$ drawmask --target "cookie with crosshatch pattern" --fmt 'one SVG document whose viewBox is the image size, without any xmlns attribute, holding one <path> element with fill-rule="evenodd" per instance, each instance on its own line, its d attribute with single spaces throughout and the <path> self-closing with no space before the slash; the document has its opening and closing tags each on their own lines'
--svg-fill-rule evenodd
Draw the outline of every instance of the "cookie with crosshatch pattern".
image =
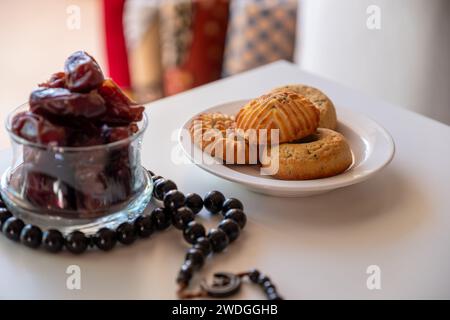
<svg viewBox="0 0 450 320">
<path fill-rule="evenodd" d="M 236 128 L 235 117 L 218 112 L 213 113 L 205 113 L 198 116 L 191 122 L 189 129 L 192 140 L 197 145 L 205 152 L 226 162 L 231 164 L 255 164 L 258 158 L 251 157 L 250 152 L 252 148 L 241 133 Z M 254 152 L 255 156 L 258 153 Z"/>
</svg>

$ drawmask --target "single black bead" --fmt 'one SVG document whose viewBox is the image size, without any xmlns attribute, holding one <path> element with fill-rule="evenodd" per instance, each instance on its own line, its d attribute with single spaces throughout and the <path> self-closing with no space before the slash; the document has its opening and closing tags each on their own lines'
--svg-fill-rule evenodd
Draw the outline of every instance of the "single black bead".
<svg viewBox="0 0 450 320">
<path fill-rule="evenodd" d="M 264 282 L 262 286 L 267 294 L 268 293 L 275 291 L 276 293 L 276 289 L 275 285 L 270 281 L 266 281 L 268 282 Z"/>
<path fill-rule="evenodd" d="M 64 245 L 64 238 L 62 234 L 57 230 L 50 229 L 50 230 L 44 232 L 43 235 L 43 245 L 46 250 L 50 252 L 55 253 L 61 251 Z"/>
<path fill-rule="evenodd" d="M 134 227 L 131 223 L 125 222 L 123 223 L 117 227 L 116 231 L 117 235 L 117 240 L 121 243 L 125 245 L 129 245 L 133 243 L 136 239 L 136 232 Z"/>
<path fill-rule="evenodd" d="M 240 228 L 238 224 L 234 221 L 230 219 L 225 219 L 219 224 L 218 228 L 220 229 L 226 233 L 229 239 L 230 243 L 234 241 L 239 237 L 240 233 Z"/>
<path fill-rule="evenodd" d="M 237 199 L 233 198 L 227 198 L 223 204 L 222 211 L 224 214 L 227 212 L 232 209 L 238 209 L 243 210 L 243 206 L 242 202 Z"/>
<path fill-rule="evenodd" d="M 172 223 L 172 213 L 167 209 L 159 208 L 155 208 L 150 215 L 150 217 L 156 230 L 160 230 L 161 231 L 167 229 Z"/>
<path fill-rule="evenodd" d="M 203 253 L 205 257 L 209 255 L 212 251 L 212 247 L 210 242 L 208 238 L 204 237 L 200 237 L 202 238 L 198 238 L 196 242 L 193 247 L 193 248 L 198 249 L 200 249 Z"/>
<path fill-rule="evenodd" d="M 162 176 L 158 175 L 153 175 L 152 177 L 152 181 L 155 185 L 156 183 L 159 179 L 164 179 Z"/>
<path fill-rule="evenodd" d="M 174 211 L 183 206 L 184 206 L 185 201 L 185 197 L 183 193 L 177 190 L 170 190 L 169 192 L 165 193 L 163 200 L 164 203 L 164 207 L 170 210 Z"/>
<path fill-rule="evenodd" d="M 224 214 L 225 219 L 230 219 L 236 222 L 240 227 L 242 230 L 245 226 L 247 221 L 247 218 L 245 214 L 242 210 L 238 209 L 232 209 L 228 211 Z"/>
<path fill-rule="evenodd" d="M 196 270 L 200 269 L 203 265 L 205 261 L 205 258 L 202 251 L 199 249 L 192 248 L 188 250 L 188 251 L 185 258 L 186 261 L 191 261 L 193 268 Z"/>
<path fill-rule="evenodd" d="M 274 287 L 267 287 L 269 288 L 264 288 L 264 290 L 267 296 L 268 295 L 273 294 L 277 294 L 276 288 Z"/>
<path fill-rule="evenodd" d="M 220 229 L 211 229 L 208 234 L 208 238 L 211 244 L 212 250 L 212 251 L 217 253 L 222 251 L 228 246 L 229 242 L 229 241 L 228 237 L 225 232 Z"/>
<path fill-rule="evenodd" d="M 173 223 L 174 227 L 180 230 L 184 230 L 190 222 L 194 220 L 195 216 L 191 209 L 187 207 L 182 207 L 178 209 L 173 213 L 172 221 L 172 225 Z"/>
<path fill-rule="evenodd" d="M 186 261 L 182 266 L 177 277 L 177 283 L 180 284 L 184 285 L 188 285 L 193 276 L 194 270 L 192 263 L 190 261 Z"/>
<path fill-rule="evenodd" d="M 268 300 L 273 301 L 283 300 L 280 295 L 277 294 L 279 293 L 273 292 L 275 293 L 271 293 L 267 295 Z"/>
<path fill-rule="evenodd" d="M 40 228 L 29 224 L 24 227 L 21 232 L 20 239 L 21 237 L 21 242 L 26 246 L 31 248 L 35 248 L 39 247 L 42 241 L 42 232 Z"/>
<path fill-rule="evenodd" d="M 20 239 L 20 234 L 25 225 L 23 221 L 14 217 L 11 217 L 5 221 L 3 225 L 2 230 L 6 237 L 11 240 L 15 241 L 19 241 Z"/>
<path fill-rule="evenodd" d="M 163 200 L 165 194 L 170 191 L 172 190 L 176 190 L 177 186 L 173 181 L 164 179 L 158 179 L 155 184 L 154 188 L 154 192 L 155 198 L 159 200 Z"/>
<path fill-rule="evenodd" d="M 184 238 L 187 242 L 191 244 L 195 244 L 198 238 L 204 237 L 206 233 L 205 227 L 201 224 L 197 222 L 193 221 L 192 221 L 188 223 L 187 227 L 183 230 L 183 234 Z"/>
<path fill-rule="evenodd" d="M 155 228 L 151 216 L 140 216 L 135 220 L 134 224 L 136 232 L 141 238 L 146 238 L 150 237 L 152 233 L 153 233 Z"/>
<path fill-rule="evenodd" d="M 221 192 L 217 191 L 212 191 L 208 192 L 204 199 L 204 205 L 205 207 L 210 213 L 215 214 L 219 213 L 222 209 L 223 204 L 225 200 L 225 198 Z"/>
<path fill-rule="evenodd" d="M 162 200 L 162 198 L 159 198 L 156 187 L 157 185 L 158 184 L 166 180 L 164 178 L 159 176 L 154 176 L 156 177 L 152 177 L 153 185 L 153 195 L 155 199 Z"/>
<path fill-rule="evenodd" d="M 261 285 L 264 285 L 264 283 L 269 282 L 271 282 L 270 278 L 269 278 L 265 275 L 264 274 L 260 274 L 259 278 L 258 279 L 257 283 Z"/>
<path fill-rule="evenodd" d="M 188 193 L 190 194 L 186 195 L 185 201 L 185 205 L 191 209 L 194 213 L 195 214 L 197 214 L 202 210 L 203 206 L 203 200 L 200 195 L 199 195 L 195 193 Z"/>
<path fill-rule="evenodd" d="M 100 250 L 107 251 L 113 249 L 116 244 L 117 240 L 117 235 L 115 231 L 108 228 L 100 228 L 102 229 L 98 230 L 93 239 L 93 240 L 95 244 Z"/>
<path fill-rule="evenodd" d="M 75 231 L 71 233 L 66 237 L 65 245 L 67 250 L 72 253 L 76 254 L 80 254 L 84 252 L 87 249 L 88 245 L 88 240 L 84 233 L 79 231 Z"/>
<path fill-rule="evenodd" d="M 12 217 L 12 215 L 10 211 L 6 208 L 2 208 L 4 207 L 0 208 L 0 227 L 1 229 L 3 225 L 6 221 L 7 220 Z"/>
<path fill-rule="evenodd" d="M 147 170 L 147 171 L 150 175 L 152 177 L 156 175 L 151 171 L 151 170 Z"/>
<path fill-rule="evenodd" d="M 248 277 L 249 275 L 249 279 L 254 283 L 258 283 L 259 275 L 260 277 L 260 272 L 258 270 L 254 269 L 250 271 Z"/>
</svg>

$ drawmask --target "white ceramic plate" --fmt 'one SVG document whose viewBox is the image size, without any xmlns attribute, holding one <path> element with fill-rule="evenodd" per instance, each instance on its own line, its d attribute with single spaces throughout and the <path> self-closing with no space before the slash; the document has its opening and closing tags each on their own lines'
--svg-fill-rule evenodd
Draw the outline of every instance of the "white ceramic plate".
<svg viewBox="0 0 450 320">
<path fill-rule="evenodd" d="M 183 150 L 189 159 L 201 168 L 217 176 L 243 185 L 253 191 L 274 196 L 291 197 L 309 196 L 322 193 L 361 182 L 367 179 L 387 165 L 392 160 L 395 150 L 393 139 L 387 131 L 374 121 L 361 114 L 357 113 L 345 108 L 337 107 L 338 119 L 338 131 L 346 137 L 352 150 L 354 160 L 352 166 L 345 172 L 333 177 L 313 180 L 293 181 L 279 180 L 269 176 L 261 175 L 259 165 L 225 165 L 205 153 L 192 142 L 190 137 L 186 132 L 189 128 L 191 121 L 198 115 L 194 116 L 185 123 L 179 137 L 179 142 Z M 235 115 L 248 100 L 240 100 L 216 106 L 203 111 L 202 113 L 221 112 L 226 114 Z"/>
</svg>

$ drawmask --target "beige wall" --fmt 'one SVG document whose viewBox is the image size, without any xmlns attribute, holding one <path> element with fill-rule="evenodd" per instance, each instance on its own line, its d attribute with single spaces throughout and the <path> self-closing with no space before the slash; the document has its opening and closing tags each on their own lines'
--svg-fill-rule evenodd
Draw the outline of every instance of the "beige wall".
<svg viewBox="0 0 450 320">
<path fill-rule="evenodd" d="M 47 79 L 51 72 L 61 70 L 65 59 L 72 51 L 83 49 L 94 55 L 101 65 L 105 67 L 101 0 L 0 0 L 0 112 L 1 130 L 3 130 L 3 123 L 7 113 L 13 108 L 27 101 L 30 91 L 39 83 Z M 81 21 L 80 30 L 70 30 L 66 23 L 68 16 L 66 10 L 69 5 L 76 5 L 80 7 Z M 8 142 L 4 134 L 0 134 L 0 149 L 7 147 Z"/>
<path fill-rule="evenodd" d="M 444 0 L 300 0 L 299 48 L 297 56 L 297 60 L 302 68 L 333 79 L 337 81 L 413 110 L 446 123 L 450 125 L 450 1 Z M 369 5 L 378 5 L 381 10 L 381 30 L 369 30 L 366 26 L 367 15 L 366 10 Z"/>
</svg>

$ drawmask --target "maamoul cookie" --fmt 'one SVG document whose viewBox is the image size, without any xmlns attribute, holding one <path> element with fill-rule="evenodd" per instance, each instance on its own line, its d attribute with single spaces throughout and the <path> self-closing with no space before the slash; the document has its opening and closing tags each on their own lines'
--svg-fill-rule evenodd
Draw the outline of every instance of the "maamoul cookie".
<svg viewBox="0 0 450 320">
<path fill-rule="evenodd" d="M 302 141 L 291 143 L 286 143 L 273 147 L 265 152 L 263 152 L 262 159 L 263 166 L 274 166 L 274 161 L 279 161 L 278 170 L 274 177 L 285 180 L 304 180 L 324 178 L 336 175 L 345 171 L 352 164 L 353 158 L 350 148 L 344 136 L 339 133 L 329 129 L 319 128 L 315 134 L 306 138 Z"/>
<path fill-rule="evenodd" d="M 236 127 L 245 131 L 246 136 L 248 134 L 247 130 L 252 129 L 258 132 L 262 129 L 267 129 L 267 141 L 258 141 L 259 144 L 270 144 L 271 130 L 275 129 L 279 129 L 279 143 L 289 142 L 300 139 L 314 133 L 319 124 L 319 119 L 320 113 L 313 103 L 304 97 L 292 91 L 286 90 L 277 90 L 264 95 L 249 102 L 240 110 L 236 118 Z"/>
<path fill-rule="evenodd" d="M 236 128 L 235 117 L 218 112 L 216 113 L 208 113 L 202 114 L 195 118 L 192 122 L 189 129 L 193 141 L 204 151 L 214 157 L 220 158 L 225 162 L 232 164 L 257 164 L 257 151 L 253 152 L 252 148 Z"/>
<path fill-rule="evenodd" d="M 319 128 L 326 128 L 335 130 L 337 125 L 337 118 L 335 108 L 332 101 L 321 91 L 318 89 L 310 86 L 298 84 L 296 85 L 288 85 L 278 88 L 274 89 L 274 91 L 279 90 L 289 90 L 297 93 L 304 96 L 308 99 L 319 109 L 320 113 L 320 117 Z"/>
<path fill-rule="evenodd" d="M 216 113 L 205 113 L 198 116 L 193 120 L 189 129 L 192 139 L 199 142 L 202 149 L 213 141 L 210 139 L 205 139 L 204 134 L 209 130 L 214 129 L 219 131 L 224 137 L 226 130 L 235 128 L 235 117 L 231 116 L 218 112 Z"/>
</svg>

